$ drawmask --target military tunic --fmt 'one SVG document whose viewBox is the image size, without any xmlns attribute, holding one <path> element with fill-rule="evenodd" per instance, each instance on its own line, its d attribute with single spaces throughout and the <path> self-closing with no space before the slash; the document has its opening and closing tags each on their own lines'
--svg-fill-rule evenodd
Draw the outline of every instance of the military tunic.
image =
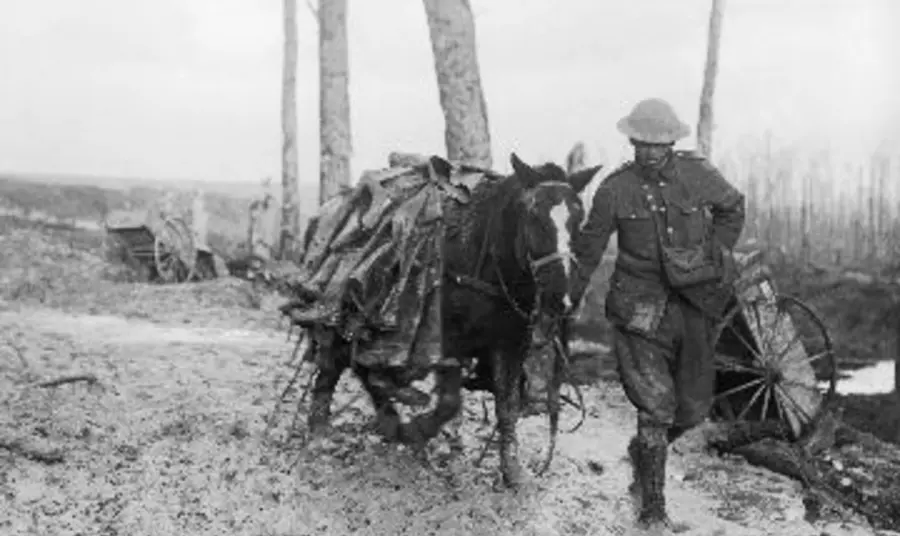
<svg viewBox="0 0 900 536">
<path fill-rule="evenodd" d="M 660 170 L 647 170 L 634 163 L 628 163 L 609 175 L 597 189 L 587 221 L 573 247 L 579 266 L 572 294 L 580 297 L 601 260 L 612 234 L 618 232 L 618 253 L 606 300 L 606 316 L 615 329 L 615 351 L 625 392 L 642 418 L 664 426 L 690 426 L 705 419 L 712 400 L 714 385 L 713 353 L 710 344 L 710 328 L 731 297 L 732 275 L 725 268 L 717 281 L 677 290 L 669 285 L 662 262 L 661 245 L 689 248 L 700 245 L 730 251 L 736 243 L 744 225 L 744 196 L 725 179 L 707 160 L 692 153 L 675 152 Z"/>
</svg>

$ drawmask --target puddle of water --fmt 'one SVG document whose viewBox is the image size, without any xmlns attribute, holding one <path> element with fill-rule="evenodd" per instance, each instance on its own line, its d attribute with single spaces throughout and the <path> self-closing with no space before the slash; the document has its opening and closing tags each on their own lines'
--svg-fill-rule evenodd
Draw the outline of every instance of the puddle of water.
<svg viewBox="0 0 900 536">
<path fill-rule="evenodd" d="M 847 377 L 838 380 L 836 390 L 838 394 L 844 395 L 855 394 L 864 395 L 885 394 L 893 391 L 895 381 L 894 362 L 890 360 L 879 362 L 872 366 L 850 371 L 843 372 Z M 823 382 L 820 386 L 826 388 L 827 384 Z"/>
</svg>

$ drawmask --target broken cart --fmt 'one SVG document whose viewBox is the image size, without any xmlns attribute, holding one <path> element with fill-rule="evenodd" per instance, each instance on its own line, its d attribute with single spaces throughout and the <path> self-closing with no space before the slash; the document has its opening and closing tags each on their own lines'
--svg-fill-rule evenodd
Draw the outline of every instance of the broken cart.
<svg viewBox="0 0 900 536">
<path fill-rule="evenodd" d="M 824 325 L 811 308 L 792 296 L 778 293 L 760 250 L 745 254 L 736 253 L 736 262 L 740 274 L 735 284 L 735 298 L 714 331 L 716 354 L 717 392 L 713 412 L 715 418 L 736 421 L 780 421 L 794 440 L 812 433 L 836 389 L 837 369 L 831 340 Z"/>
<path fill-rule="evenodd" d="M 152 218 L 133 212 L 117 214 L 107 220 L 105 227 L 110 246 L 118 248 L 126 264 L 142 274 L 142 279 L 167 283 L 177 283 L 190 281 L 205 275 L 207 265 L 212 265 L 212 253 L 204 244 L 198 244 L 190 227 L 184 219 L 175 217 Z"/>
</svg>

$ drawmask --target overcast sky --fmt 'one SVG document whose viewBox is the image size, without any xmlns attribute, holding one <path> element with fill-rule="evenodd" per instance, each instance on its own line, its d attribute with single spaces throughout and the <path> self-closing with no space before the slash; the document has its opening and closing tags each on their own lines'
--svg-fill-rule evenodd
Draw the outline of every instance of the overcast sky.
<svg viewBox="0 0 900 536">
<path fill-rule="evenodd" d="M 281 0 L 0 0 L 0 170 L 223 180 L 254 180 L 280 174 Z M 498 170 L 507 170 L 510 150 L 529 160 L 561 160 L 574 141 L 585 140 L 592 158 L 615 158 L 623 145 L 614 123 L 639 99 L 656 95 L 670 100 L 689 123 L 695 124 L 702 75 L 710 0 L 637 0 L 614 2 L 594 0 L 474 0 L 480 61 Z M 741 139 L 760 140 L 766 128 L 788 143 L 827 143 L 846 148 L 870 148 L 900 125 L 897 41 L 889 31 L 900 18 L 898 0 L 727 0 L 716 105 L 719 144 L 733 148 Z M 390 150 L 444 153 L 443 127 L 422 0 L 349 0 L 353 173 L 383 165 Z M 315 184 L 318 166 L 317 39 L 315 22 L 303 0 L 299 4 L 298 122 L 301 180 Z"/>
</svg>

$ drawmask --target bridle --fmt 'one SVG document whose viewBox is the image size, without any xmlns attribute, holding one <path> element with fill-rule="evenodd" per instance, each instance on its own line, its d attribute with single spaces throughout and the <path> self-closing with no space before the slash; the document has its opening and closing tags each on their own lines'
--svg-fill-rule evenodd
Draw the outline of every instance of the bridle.
<svg viewBox="0 0 900 536">
<path fill-rule="evenodd" d="M 498 265 L 495 264 L 495 271 L 498 279 L 499 285 L 506 299 L 517 313 L 528 322 L 530 327 L 535 327 L 541 312 L 540 301 L 541 288 L 537 272 L 543 267 L 551 263 L 559 261 L 564 262 L 568 260 L 574 264 L 576 260 L 573 254 L 556 251 L 532 260 L 529 253 L 525 253 L 524 257 L 527 263 L 528 273 L 535 286 L 535 294 L 530 314 L 524 310 L 510 293 L 504 277 L 500 270 Z"/>
</svg>

